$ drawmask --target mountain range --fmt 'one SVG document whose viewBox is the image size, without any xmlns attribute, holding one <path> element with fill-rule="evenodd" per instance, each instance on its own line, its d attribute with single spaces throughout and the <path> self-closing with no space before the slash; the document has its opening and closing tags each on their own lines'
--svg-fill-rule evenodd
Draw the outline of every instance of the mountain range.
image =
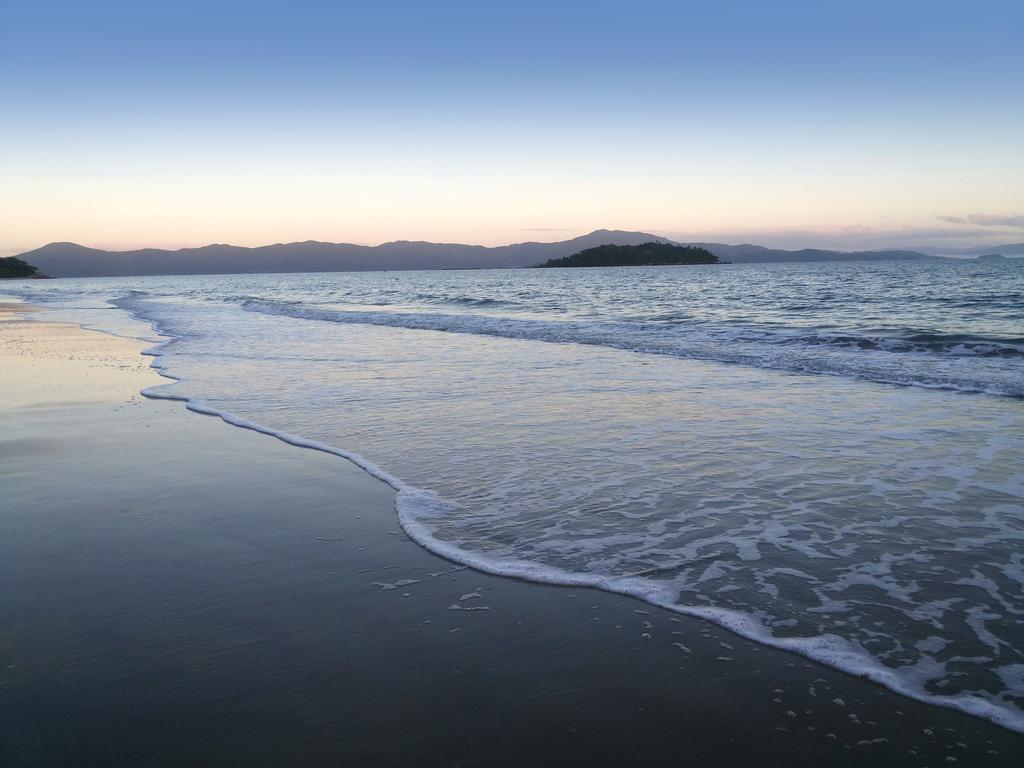
<svg viewBox="0 0 1024 768">
<path fill-rule="evenodd" d="M 495 247 L 418 241 L 394 241 L 374 246 L 310 241 L 253 247 L 218 244 L 173 250 L 155 249 L 112 251 L 90 248 L 68 242 L 52 243 L 18 256 L 52 277 L 71 277 L 310 272 L 437 269 L 512 268 L 529 267 L 600 245 L 636 245 L 647 242 L 672 243 L 677 241 L 644 232 L 600 229 L 585 235 L 557 242 L 525 242 Z M 889 260 L 927 260 L 941 257 L 908 250 L 891 250 L 847 252 L 817 249 L 783 250 L 748 244 L 736 245 L 698 242 L 681 244 L 706 248 L 722 261 L 736 263 Z M 997 249 L 1009 253 L 1016 250 Z"/>
</svg>

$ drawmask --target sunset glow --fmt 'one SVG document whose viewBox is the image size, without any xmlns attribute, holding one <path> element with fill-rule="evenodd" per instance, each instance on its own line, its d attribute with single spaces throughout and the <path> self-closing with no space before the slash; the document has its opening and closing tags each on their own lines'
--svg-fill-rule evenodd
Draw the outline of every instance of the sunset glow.
<svg viewBox="0 0 1024 768">
<path fill-rule="evenodd" d="M 428 10 L 405 2 L 386 10 L 358 3 L 220 4 L 217 11 L 189 2 L 158 8 L 131 3 L 38 3 L 9 11 L 0 35 L 5 115 L 0 127 L 0 251 L 12 253 L 62 239 L 100 247 L 180 246 L 222 241 L 246 245 L 309 239 L 374 243 L 397 238 L 496 244 L 559 239 L 600 227 L 644 230 L 681 238 L 766 239 L 782 245 L 860 246 L 1005 242 L 1024 238 L 1022 103 L 1024 56 L 1016 38 L 1022 11 L 1015 3 L 986 3 L 986 12 L 950 3 L 754 6 L 725 3 L 644 3 L 641 9 L 606 3 L 517 4 L 503 7 L 457 2 Z M 1016 225 L 950 223 L 973 216 L 1000 216 Z M 86 15 L 92 32 L 78 34 Z"/>
</svg>

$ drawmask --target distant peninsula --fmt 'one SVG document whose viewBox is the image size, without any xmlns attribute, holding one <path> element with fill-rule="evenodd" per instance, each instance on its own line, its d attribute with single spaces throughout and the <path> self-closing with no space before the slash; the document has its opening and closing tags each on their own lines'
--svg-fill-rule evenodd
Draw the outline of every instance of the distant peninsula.
<svg viewBox="0 0 1024 768">
<path fill-rule="evenodd" d="M 44 277 L 38 273 L 37 268 L 22 260 L 15 257 L 0 258 L 0 279 Z"/>
<path fill-rule="evenodd" d="M 599 229 L 581 236 L 553 242 L 524 242 L 495 246 L 415 241 L 396 241 L 373 245 L 308 241 L 251 247 L 217 244 L 171 250 L 149 248 L 126 251 L 109 251 L 59 241 L 16 255 L 52 277 L 85 277 L 253 273 L 288 273 L 386 270 L 513 268 L 531 267 L 602 245 L 633 246 L 656 242 L 706 250 L 726 263 L 881 261 L 886 260 L 932 260 L 936 258 L 916 251 L 898 250 L 843 252 L 817 249 L 785 250 L 749 244 L 732 245 L 707 242 L 678 242 L 646 232 Z M 1024 244 L 1000 246 L 1002 253 L 1024 254 Z M 977 253 L 987 253 L 993 246 L 989 246 Z"/>
<path fill-rule="evenodd" d="M 652 241 L 635 245 L 602 245 L 583 250 L 569 256 L 549 260 L 537 266 L 541 268 L 560 268 L 630 266 L 696 265 L 719 264 L 719 258 L 703 247 L 679 245 Z"/>
</svg>

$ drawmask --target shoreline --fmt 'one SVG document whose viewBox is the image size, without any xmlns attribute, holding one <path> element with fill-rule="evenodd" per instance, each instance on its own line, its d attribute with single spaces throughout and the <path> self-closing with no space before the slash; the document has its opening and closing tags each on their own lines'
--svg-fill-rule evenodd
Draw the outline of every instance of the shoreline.
<svg viewBox="0 0 1024 768">
<path fill-rule="evenodd" d="M 162 360 L 162 348 L 175 340 L 168 339 L 143 350 L 142 354 L 153 358 L 151 368 L 167 381 L 141 390 L 146 398 L 182 402 L 189 411 L 218 418 L 227 424 L 274 438 L 290 446 L 322 452 L 349 462 L 390 487 L 395 493 L 395 512 L 405 534 L 426 550 L 442 558 L 480 572 L 533 584 L 590 589 L 626 597 L 673 614 L 709 622 L 740 638 L 811 661 L 846 675 L 869 680 L 901 696 L 932 706 L 949 709 L 989 722 L 1024 736 L 1024 721 L 981 697 L 966 695 L 946 697 L 917 689 L 901 678 L 898 674 L 841 637 L 832 635 L 809 637 L 776 637 L 751 615 L 726 609 L 677 604 L 668 593 L 661 594 L 651 582 L 627 577 L 618 578 L 566 571 L 534 562 L 492 559 L 462 549 L 434 536 L 421 519 L 448 513 L 446 502 L 432 493 L 411 485 L 374 462 L 353 451 L 272 428 L 209 405 L 200 399 L 161 390 L 185 380 L 167 372 Z"/>
<path fill-rule="evenodd" d="M 160 722 L 179 716 L 180 737 L 149 728 L 86 738 L 86 764 L 127 764 L 145 754 L 147 764 L 332 764 L 341 759 L 374 765 L 566 763 L 669 765 L 684 755 L 704 765 L 857 764 L 874 760 L 926 765 L 951 757 L 970 765 L 1018 765 L 1024 752 L 1021 736 L 955 711 L 922 704 L 831 668 L 741 638 L 716 625 L 608 592 L 493 577 L 443 560 L 414 543 L 398 526 L 392 490 L 332 454 L 293 450 L 254 431 L 232 430 L 170 402 L 138 398 L 140 390 L 166 382 L 146 367 L 140 343 L 37 319 L 0 321 L 0 358 L 9 374 L 1 387 L 6 396 L 17 376 L 28 376 L 37 402 L 0 404 L 0 473 L 13 498 L 0 542 L 9 587 L 2 594 L 7 681 L 1 688 L 4 764 L 66 763 L 58 753 L 78 744 L 99 713 L 115 723 Z M 81 659 L 120 655 L 127 657 L 107 661 L 112 680 L 83 670 Z M 54 381 L 47 400 L 30 377 L 42 367 Z M 75 696 L 86 698 L 90 711 L 76 709 Z M 135 549 L 110 549 L 112 539 Z"/>
</svg>

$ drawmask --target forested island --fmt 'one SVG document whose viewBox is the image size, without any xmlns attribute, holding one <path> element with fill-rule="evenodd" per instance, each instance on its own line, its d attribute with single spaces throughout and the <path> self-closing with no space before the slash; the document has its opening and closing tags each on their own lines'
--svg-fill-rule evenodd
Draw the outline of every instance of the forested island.
<svg viewBox="0 0 1024 768">
<path fill-rule="evenodd" d="M 29 278 L 39 276 L 37 268 L 20 259 L 13 257 L 2 257 L 0 260 L 0 279 L 5 278 Z"/>
<path fill-rule="evenodd" d="M 578 267 L 643 266 L 714 264 L 719 263 L 719 258 L 704 248 L 655 242 L 652 241 L 637 245 L 603 245 L 583 250 L 569 256 L 550 260 L 537 266 L 541 268 Z"/>
</svg>

